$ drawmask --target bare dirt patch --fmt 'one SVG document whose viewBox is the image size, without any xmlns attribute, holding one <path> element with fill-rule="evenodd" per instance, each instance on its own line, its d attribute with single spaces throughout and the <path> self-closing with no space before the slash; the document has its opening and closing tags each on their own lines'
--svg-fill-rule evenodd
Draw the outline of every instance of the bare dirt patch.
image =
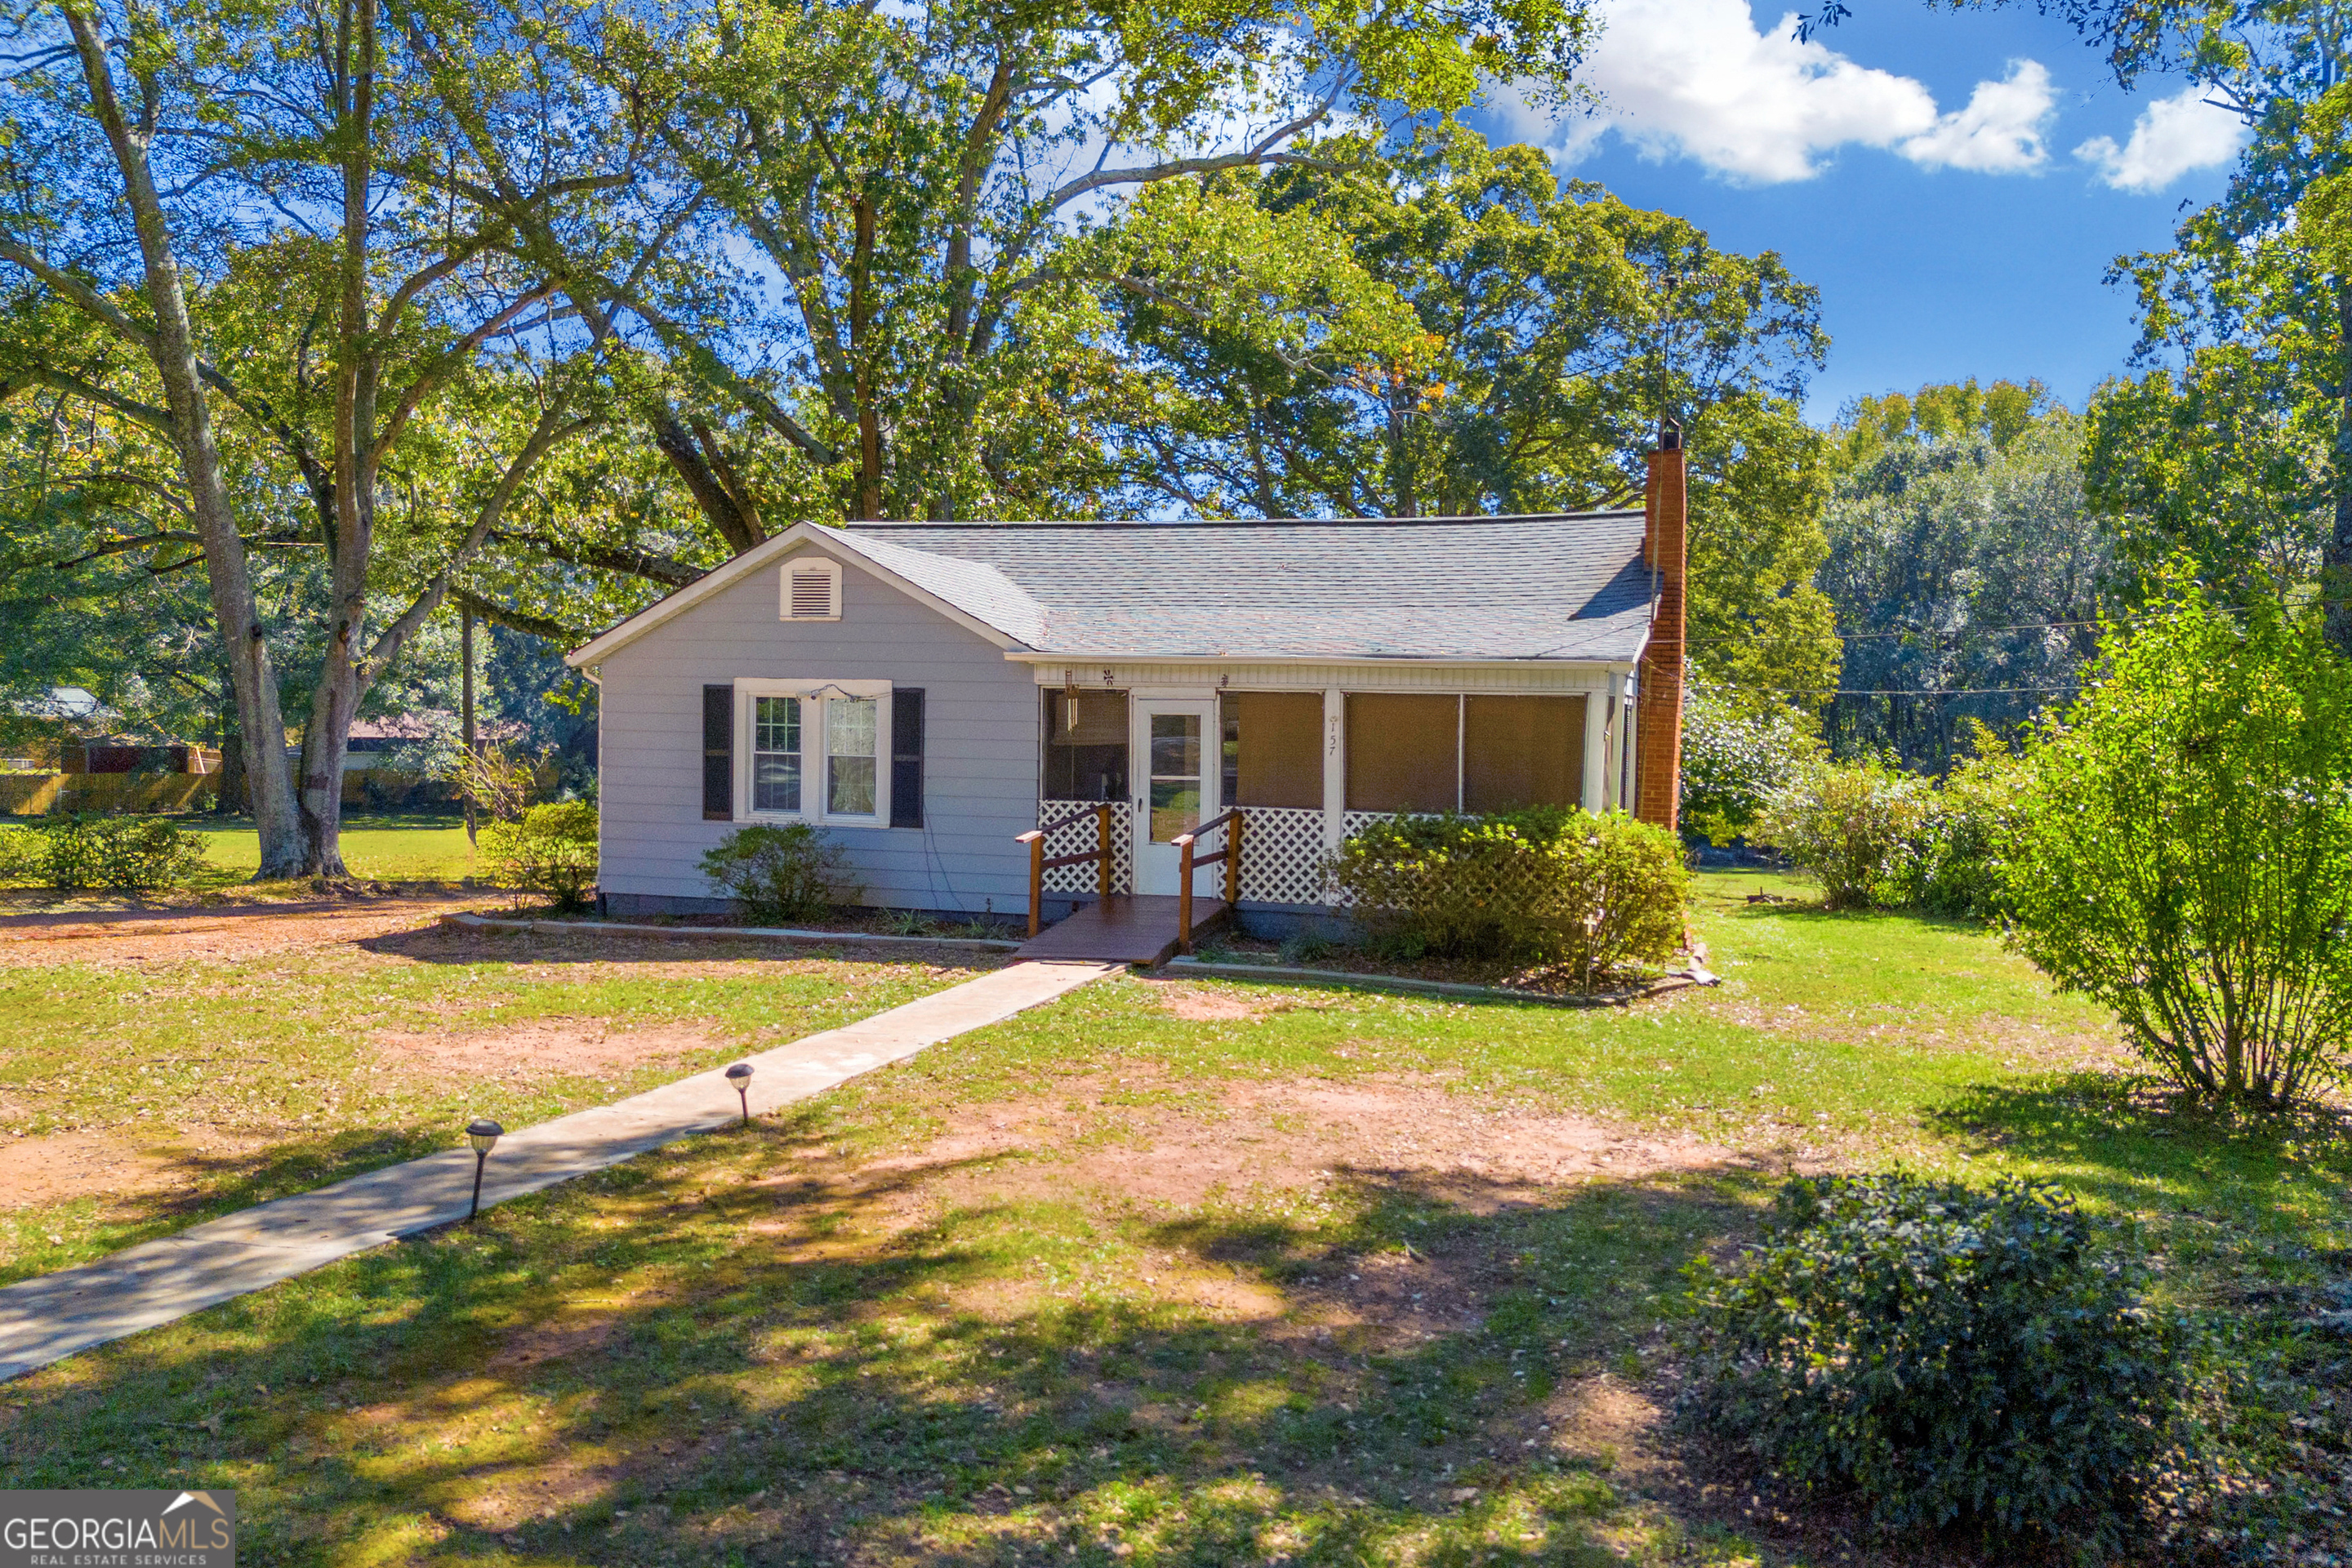
<svg viewBox="0 0 2352 1568">
<path fill-rule="evenodd" d="M 169 1162 L 127 1142 L 95 1133 L 76 1131 L 35 1137 L 0 1138 L 0 1209 L 36 1208 L 96 1195 L 112 1197 L 163 1187 L 171 1181 Z"/>
<path fill-rule="evenodd" d="M 1544 1189 L 1601 1173 L 1621 1177 L 1701 1168 L 1731 1161 L 1732 1151 L 1686 1136 L 1643 1134 L 1597 1119 L 1483 1105 L 1422 1078 L 1383 1077 L 1353 1081 L 1238 1086 L 1198 1107 L 1118 1104 L 1118 1085 L 1097 1079 L 1072 1079 L 1058 1095 L 978 1104 L 950 1111 L 948 1131 L 924 1149 L 870 1165 L 876 1173 L 945 1168 L 939 1194 L 948 1202 L 1064 1195 L 1079 1187 L 1152 1206 L 1192 1208 L 1217 1193 L 1307 1187 L 1349 1173 L 1412 1173 L 1475 1213 L 1539 1197 Z"/>
<path fill-rule="evenodd" d="M 458 1071 L 484 1078 L 509 1080 L 538 1080 L 551 1077 L 591 1075 L 669 1060 L 722 1043 L 701 1030 L 671 1027 L 616 1031 L 593 1018 L 550 1018 L 498 1030 L 466 1033 L 382 1033 L 373 1037 L 374 1047 L 388 1063 L 408 1070 Z"/>
<path fill-rule="evenodd" d="M 423 926 L 455 909 L 500 901 L 490 894 L 469 898 L 406 898 L 355 900 L 347 905 L 307 905 L 283 910 L 263 906 L 98 915 L 58 921 L 21 922 L 0 927 L 0 964 L 32 965 L 75 963 L 110 965 L 199 960 L 231 961 L 292 951 L 355 942 Z"/>
<path fill-rule="evenodd" d="M 1276 1008 L 1265 1000 L 1237 994 L 1229 989 L 1204 987 L 1179 982 L 1144 981 L 1157 989 L 1159 1005 L 1170 1016 L 1189 1021 L 1254 1020 L 1266 1016 Z"/>
<path fill-rule="evenodd" d="M 95 1197 L 118 1213 L 138 1201 L 166 1193 L 180 1198 L 193 1197 L 192 1178 L 199 1173 L 245 1168 L 256 1162 L 270 1140 L 233 1134 L 205 1124 L 187 1124 L 163 1132 L 163 1141 L 140 1142 L 99 1131 L 78 1130 L 37 1136 L 0 1137 L 0 1212 L 38 1208 Z"/>
</svg>

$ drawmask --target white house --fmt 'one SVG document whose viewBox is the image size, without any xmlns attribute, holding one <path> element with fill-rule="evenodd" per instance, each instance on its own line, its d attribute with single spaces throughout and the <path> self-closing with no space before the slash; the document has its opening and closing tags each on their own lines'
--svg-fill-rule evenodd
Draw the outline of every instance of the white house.
<svg viewBox="0 0 2352 1568">
<path fill-rule="evenodd" d="M 1534 516 L 1175 524 L 1092 522 L 796 524 L 569 655 L 601 683 L 602 896 L 615 915 L 715 909 L 698 858 L 737 824 L 808 821 L 840 839 L 874 906 L 1018 917 L 1031 912 L 1033 861 L 1090 852 L 1108 826 L 1107 861 L 1050 867 L 1037 912 L 1050 921 L 1108 884 L 1116 894 L 1176 894 L 1183 839 L 1208 860 L 1242 821 L 1237 913 L 1251 927 L 1278 927 L 1323 911 L 1318 861 L 1357 825 L 1381 814 L 1569 803 L 1673 823 L 1683 673 L 1684 458 L 1672 430 L 1652 461 L 1645 510 Z M 1199 873 L 1203 896 L 1221 889 L 1222 867 Z M 1036 855 L 1023 837 L 1050 828 Z"/>
</svg>

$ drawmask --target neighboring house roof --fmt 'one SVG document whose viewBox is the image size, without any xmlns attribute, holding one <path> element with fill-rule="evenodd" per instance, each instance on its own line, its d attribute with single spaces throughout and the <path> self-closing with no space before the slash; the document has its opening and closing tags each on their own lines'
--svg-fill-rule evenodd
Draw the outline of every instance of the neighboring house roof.
<svg viewBox="0 0 2352 1568">
<path fill-rule="evenodd" d="M 857 523 L 833 529 L 797 525 L 572 653 L 572 664 L 590 664 L 699 599 L 805 544 L 853 558 L 999 638 L 1013 657 L 1090 658 L 1279 658 L 1631 661 L 1641 655 L 1653 609 L 1654 576 L 1641 560 L 1644 514 L 1620 510 L 1494 518 L 1163 524 L 1093 522 Z"/>
</svg>

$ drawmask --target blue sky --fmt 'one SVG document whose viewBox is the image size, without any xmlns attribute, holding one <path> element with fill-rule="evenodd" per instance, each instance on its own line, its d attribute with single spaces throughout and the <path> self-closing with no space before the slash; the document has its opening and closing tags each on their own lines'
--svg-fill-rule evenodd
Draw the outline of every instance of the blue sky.
<svg viewBox="0 0 2352 1568">
<path fill-rule="evenodd" d="M 1779 251 L 1797 276 L 1820 287 L 1832 350 L 1809 405 L 1824 421 L 1849 397 L 1949 380 L 2039 377 L 2078 409 L 2101 377 L 2120 370 L 2134 337 L 2128 292 L 2101 280 L 2116 254 L 2167 246 L 2182 201 L 2203 204 L 2221 193 L 2237 141 L 2233 123 L 2173 81 L 2149 80 L 2126 95 L 2069 30 L 2026 10 L 1933 12 L 1915 0 L 1853 0 L 1853 17 L 1800 47 L 1781 8 L 1748 10 L 1745 0 L 1600 0 L 1609 26 L 1587 75 L 1609 100 L 1600 118 L 1560 121 L 1509 111 L 1490 121 L 1489 133 L 1553 148 L 1561 174 L 1600 181 L 1625 200 L 1687 216 L 1729 249 Z"/>
</svg>

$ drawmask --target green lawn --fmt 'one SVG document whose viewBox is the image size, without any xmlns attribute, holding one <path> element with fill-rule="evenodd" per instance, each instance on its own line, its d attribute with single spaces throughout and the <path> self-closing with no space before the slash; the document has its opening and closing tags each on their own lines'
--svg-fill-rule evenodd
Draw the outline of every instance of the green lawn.
<svg viewBox="0 0 2352 1568">
<path fill-rule="evenodd" d="M 0 1211 L 0 1282 L 59 1268 L 240 1206 L 454 1144 L 465 1121 L 487 1114 L 513 1128 L 634 1093 L 740 1054 L 856 1020 L 969 976 L 961 958 L 936 963 L 857 963 L 763 944 L 619 945 L 425 928 L 351 943 L 159 963 L 0 967 L 0 1139 L 67 1136 L 127 1157 L 141 1176 L 138 1192 L 83 1195 Z"/>
<path fill-rule="evenodd" d="M 460 820 L 445 815 L 354 816 L 344 818 L 341 837 L 345 864 L 356 879 L 393 882 L 458 882 L 476 873 L 475 853 Z M 207 860 L 222 881 L 243 881 L 259 868 L 259 846 L 254 825 L 248 818 L 188 818 L 188 824 L 205 837 Z"/>
<path fill-rule="evenodd" d="M 2173 1115 L 2125 1075 L 2103 1020 L 1966 926 L 1745 900 L 1786 881 L 1705 876 L 1699 921 L 1724 987 L 1591 1012 L 1269 985 L 1107 981 L 750 1129 L 695 1141 L 429 1237 L 385 1248 L 0 1388 L 0 1466 L 19 1484 L 236 1486 L 253 1563 L 1812 1563 L 1917 1561 L 1841 1531 L 1834 1508 L 1750 1506 L 1745 1485 L 1709 1493 L 1663 1457 L 1697 1462 L 1659 1422 L 1676 1273 L 1692 1256 L 1734 1245 L 1789 1167 L 1882 1166 L 2059 1180 L 2165 1250 L 2164 1292 L 2226 1331 L 2239 1512 L 2201 1561 L 2318 1561 L 2347 1547 L 2326 1489 L 2343 1484 L 2342 1343 L 2305 1322 L 2345 1289 L 2347 1148 L 2330 1121 L 2248 1131 Z M 1580 1118 L 1702 1158 L 1595 1167 L 1550 1182 L 1417 1162 L 1412 1148 L 1492 1126 L 1495 1145 Z M 478 979 L 321 981 L 306 1006 L 411 1018 L 431 998 L 514 1009 L 513 970 L 483 963 Z M 52 971 L 0 997 L 0 1016 L 135 1006 L 123 980 Z M 1382 1103 L 1424 1119 L 1335 1144 L 1316 1107 Z M 726 976 L 665 994 L 662 1007 L 724 1016 Z M 173 1005 L 193 1023 L 218 1005 L 192 973 Z"/>
</svg>

